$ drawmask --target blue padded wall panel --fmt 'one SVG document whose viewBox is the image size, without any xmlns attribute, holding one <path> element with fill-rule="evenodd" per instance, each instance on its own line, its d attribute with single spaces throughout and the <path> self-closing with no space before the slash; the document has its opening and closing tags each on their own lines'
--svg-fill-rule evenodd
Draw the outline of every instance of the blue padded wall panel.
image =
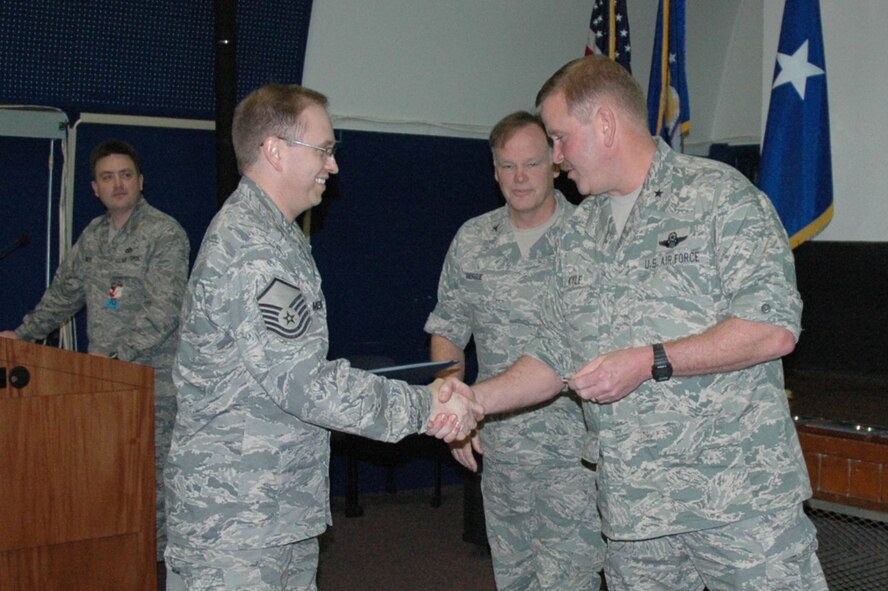
<svg viewBox="0 0 888 591">
<path fill-rule="evenodd" d="M 4 0 L 0 9 L 0 68 L 4 73 L 0 87 L 0 97 L 7 101 L 58 106 L 69 110 L 202 117 L 211 117 L 214 111 L 214 24 L 212 3 L 205 2 L 102 0 L 97 2 L 50 0 L 36 2 L 24 0 Z"/>
<path fill-rule="evenodd" d="M 400 364 L 428 359 L 428 340 L 422 328 L 436 301 L 437 282 L 447 248 L 460 225 L 469 218 L 503 204 L 493 177 L 490 152 L 486 141 L 454 138 L 347 131 L 341 133 L 341 150 L 336 153 L 341 172 L 329 182 L 323 203 L 312 211 L 311 240 L 327 297 L 332 357 L 359 355 L 387 355 Z"/>
<path fill-rule="evenodd" d="M 48 166 L 51 140 L 13 137 L 0 137 L 0 227 L 0 248 L 5 248 L 25 233 L 29 239 L 28 244 L 15 250 L 0 262 L 0 331 L 17 327 L 23 314 L 38 301 L 45 288 L 46 275 L 47 194 L 50 174 Z M 60 142 L 56 141 L 53 177 L 53 219 L 57 214 L 58 197 L 61 178 L 61 165 Z M 57 264 L 57 226 L 53 225 L 50 236 L 52 260 Z"/>
<path fill-rule="evenodd" d="M 71 111 L 136 114 L 211 119 L 215 113 L 215 3 L 172 0 L 133 2 L 129 0 L 3 0 L 0 9 L 0 102 L 56 106 Z M 270 3 L 257 0 L 237 1 L 239 97 L 262 84 L 270 81 L 296 83 L 301 81 L 312 2 L 307 0 Z"/>
</svg>

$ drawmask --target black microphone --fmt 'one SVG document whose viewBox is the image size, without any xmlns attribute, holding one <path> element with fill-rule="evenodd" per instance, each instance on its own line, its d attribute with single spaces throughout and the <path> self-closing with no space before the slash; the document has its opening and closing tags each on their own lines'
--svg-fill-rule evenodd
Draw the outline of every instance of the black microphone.
<svg viewBox="0 0 888 591">
<path fill-rule="evenodd" d="M 23 233 L 14 241 L 3 249 L 0 253 L 0 260 L 4 259 L 16 250 L 29 244 L 29 238 L 27 234 Z"/>
</svg>

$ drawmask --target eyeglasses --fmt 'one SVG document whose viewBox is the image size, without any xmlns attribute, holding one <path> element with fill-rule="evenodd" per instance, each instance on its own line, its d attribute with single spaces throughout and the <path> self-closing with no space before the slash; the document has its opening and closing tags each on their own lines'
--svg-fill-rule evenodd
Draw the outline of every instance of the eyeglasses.
<svg viewBox="0 0 888 591">
<path fill-rule="evenodd" d="M 290 146 L 296 145 L 314 149 L 323 152 L 326 158 L 330 159 L 334 158 L 337 147 L 336 143 L 330 146 L 323 146 L 309 143 L 297 140 L 288 139 L 280 136 L 276 136 Z"/>
</svg>

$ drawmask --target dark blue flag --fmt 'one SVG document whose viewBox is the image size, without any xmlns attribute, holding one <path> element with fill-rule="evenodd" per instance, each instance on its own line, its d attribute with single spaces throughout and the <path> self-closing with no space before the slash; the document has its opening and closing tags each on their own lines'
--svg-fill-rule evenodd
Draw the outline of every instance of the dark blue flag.
<svg viewBox="0 0 888 591">
<path fill-rule="evenodd" d="M 626 0 L 594 0 L 591 16 L 585 55 L 603 55 L 620 64 L 631 73 L 631 50 L 629 22 L 627 12 Z"/>
<path fill-rule="evenodd" d="M 648 95 L 648 108 L 649 128 L 652 135 L 663 137 L 671 146 L 676 136 L 685 137 L 690 130 L 690 113 L 685 64 L 685 0 L 659 0 Z"/>
<path fill-rule="evenodd" d="M 819 6 L 818 0 L 786 0 L 762 153 L 759 186 L 773 202 L 794 248 L 818 233 L 829 223 L 833 214 L 833 195 L 827 85 Z"/>
</svg>

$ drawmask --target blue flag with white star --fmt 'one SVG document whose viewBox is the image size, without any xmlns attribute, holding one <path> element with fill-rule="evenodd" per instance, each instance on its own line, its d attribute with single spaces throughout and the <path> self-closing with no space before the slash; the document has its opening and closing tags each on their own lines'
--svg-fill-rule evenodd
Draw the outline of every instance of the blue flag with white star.
<svg viewBox="0 0 888 591">
<path fill-rule="evenodd" d="M 685 137 L 690 130 L 690 112 L 685 63 L 685 17 L 686 11 L 685 0 L 659 0 L 647 102 L 650 133 L 654 136 L 660 136 L 671 145 L 677 136 Z"/>
<path fill-rule="evenodd" d="M 626 0 L 594 0 L 590 21 L 588 38 L 584 55 L 603 55 L 620 64 L 631 73 L 631 51 L 630 34 Z"/>
<path fill-rule="evenodd" d="M 787 0 L 785 5 L 761 160 L 759 186 L 772 200 L 794 248 L 817 234 L 829 223 L 833 215 L 833 195 L 827 85 L 819 6 L 818 0 Z"/>
</svg>

